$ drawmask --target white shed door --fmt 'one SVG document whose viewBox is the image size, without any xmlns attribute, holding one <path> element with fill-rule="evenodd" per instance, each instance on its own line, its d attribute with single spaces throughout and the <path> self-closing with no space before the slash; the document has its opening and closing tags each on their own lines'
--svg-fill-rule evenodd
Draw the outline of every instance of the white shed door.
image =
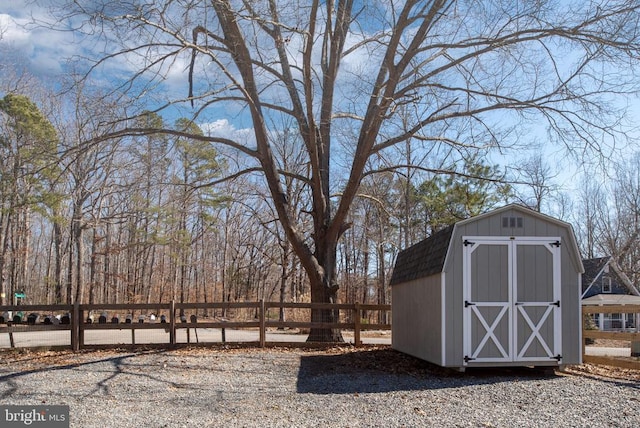
<svg viewBox="0 0 640 428">
<path fill-rule="evenodd" d="M 561 360 L 560 295 L 560 238 L 522 237 L 518 238 L 502 237 L 463 237 L 464 341 L 465 364 L 491 362 L 489 363 Z"/>
</svg>

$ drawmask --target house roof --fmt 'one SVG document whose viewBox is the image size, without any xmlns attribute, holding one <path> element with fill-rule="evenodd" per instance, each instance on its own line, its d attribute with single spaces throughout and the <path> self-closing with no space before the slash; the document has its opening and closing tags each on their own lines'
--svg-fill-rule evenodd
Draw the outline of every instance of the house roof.
<svg viewBox="0 0 640 428">
<path fill-rule="evenodd" d="M 582 276 L 582 293 L 586 292 L 587 290 L 598 277 L 603 269 L 607 264 L 612 257 L 608 256 L 607 257 L 595 258 L 583 260 L 584 272 Z"/>
<path fill-rule="evenodd" d="M 601 276 L 604 269 L 607 264 L 611 269 L 610 274 L 614 275 L 617 279 L 618 284 L 622 285 L 628 290 L 629 294 L 640 296 L 640 293 L 631 281 L 627 275 L 623 272 L 615 261 L 610 255 L 606 257 L 583 260 L 583 266 L 585 267 L 585 271 L 583 275 L 582 288 L 582 296 L 588 295 L 589 289 L 593 286 L 595 281 Z"/>
<path fill-rule="evenodd" d="M 398 255 L 391 279 L 390 284 L 393 285 L 436 274 L 443 270 L 450 240 L 454 229 L 453 225 L 448 227 L 437 232 L 430 237 L 400 252 Z"/>
<path fill-rule="evenodd" d="M 629 295 L 621 294 L 598 294 L 582 300 L 582 305 L 640 305 L 640 296 Z"/>
</svg>

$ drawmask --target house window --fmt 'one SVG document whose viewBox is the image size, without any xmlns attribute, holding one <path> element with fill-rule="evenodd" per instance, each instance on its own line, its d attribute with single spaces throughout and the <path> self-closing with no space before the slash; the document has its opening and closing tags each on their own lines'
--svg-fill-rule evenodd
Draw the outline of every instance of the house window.
<svg viewBox="0 0 640 428">
<path fill-rule="evenodd" d="M 605 293 L 611 293 L 611 277 L 607 275 L 604 275 L 602 278 L 602 292 Z"/>
<path fill-rule="evenodd" d="M 624 328 L 625 324 L 625 320 L 622 314 L 618 313 L 616 314 L 604 314 L 604 326 L 603 330 L 620 330 Z"/>
<path fill-rule="evenodd" d="M 601 329 L 601 326 L 599 325 L 600 321 L 600 314 L 594 313 L 589 315 L 591 316 L 591 322 L 588 324 L 591 324 L 591 329 L 596 328 Z"/>
</svg>

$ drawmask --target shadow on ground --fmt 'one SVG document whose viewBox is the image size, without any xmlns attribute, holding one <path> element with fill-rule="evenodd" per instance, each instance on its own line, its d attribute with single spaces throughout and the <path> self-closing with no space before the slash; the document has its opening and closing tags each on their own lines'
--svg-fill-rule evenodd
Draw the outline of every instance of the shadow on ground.
<svg viewBox="0 0 640 428">
<path fill-rule="evenodd" d="M 381 393 L 386 392 L 454 388 L 463 386 L 489 384 L 515 381 L 550 381 L 559 377 L 553 370 L 548 370 L 529 368 L 479 368 L 469 369 L 464 373 L 440 367 L 389 348 L 357 351 L 338 354 L 314 355 L 302 355 L 297 382 L 297 391 L 301 393 L 330 394 Z"/>
<path fill-rule="evenodd" d="M 84 367 L 90 367 L 97 364 L 106 362 L 113 366 L 113 372 L 107 372 L 109 375 L 96 384 L 94 392 L 100 390 L 104 391 L 108 390 L 108 383 L 109 381 L 126 372 L 130 375 L 128 368 L 131 364 L 131 360 L 138 355 L 163 352 L 160 350 L 147 350 L 142 352 L 132 353 L 125 353 L 114 356 L 84 361 L 78 359 L 84 352 L 80 352 L 75 354 L 69 351 L 58 353 L 45 353 L 43 357 L 36 351 L 22 351 L 18 354 L 24 354 L 25 358 L 19 358 L 20 364 L 23 367 L 31 362 L 33 367 L 28 369 L 23 368 L 17 371 L 5 374 L 0 374 L 0 384 L 6 387 L 0 390 L 0 400 L 13 399 L 19 394 L 20 388 L 19 382 L 22 378 L 26 378 L 30 375 L 56 371 L 64 371 L 73 370 Z M 91 351 L 87 351 L 86 354 L 91 354 Z M 12 367 L 8 364 L 7 368 Z"/>
</svg>

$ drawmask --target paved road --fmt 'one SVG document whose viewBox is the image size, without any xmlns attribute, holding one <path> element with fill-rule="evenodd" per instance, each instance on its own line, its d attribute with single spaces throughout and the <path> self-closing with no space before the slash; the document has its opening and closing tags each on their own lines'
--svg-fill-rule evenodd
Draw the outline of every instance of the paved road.
<svg viewBox="0 0 640 428">
<path fill-rule="evenodd" d="M 89 345 L 106 344 L 130 344 L 134 342 L 138 344 L 156 344 L 169 343 L 169 334 L 163 330 L 94 330 L 85 332 L 85 343 Z M 43 331 L 41 332 L 17 333 L 13 334 L 16 347 L 57 346 L 70 346 L 70 331 Z M 179 329 L 176 338 L 178 343 L 222 343 L 222 333 L 221 329 L 200 328 L 196 329 L 190 329 L 188 333 L 186 329 Z M 259 342 L 259 334 L 257 330 L 226 329 L 225 336 L 227 342 Z M 295 334 L 285 331 L 268 331 L 266 338 L 267 342 L 304 342 L 308 337 L 304 334 Z M 630 348 L 619 348 L 587 346 L 585 350 L 587 355 L 600 356 L 630 356 Z M 379 334 L 362 336 L 362 342 L 366 344 L 391 344 L 390 331 Z M 0 336 L 0 348 L 10 348 L 9 334 L 3 332 Z M 345 331 L 343 337 L 347 343 L 354 343 L 353 332 Z"/>
<path fill-rule="evenodd" d="M 587 346 L 585 350 L 586 355 L 599 356 L 608 356 L 627 357 L 631 357 L 631 349 L 629 348 L 600 347 Z"/>
<path fill-rule="evenodd" d="M 85 332 L 85 344 L 91 345 L 104 344 L 152 344 L 169 343 L 169 333 L 164 330 L 124 330 L 91 330 Z M 70 331 L 42 331 L 41 332 L 13 333 L 13 339 L 16 347 L 59 346 L 70 346 Z M 222 329 L 199 328 L 197 329 L 178 329 L 176 339 L 178 343 L 222 343 Z M 225 338 L 227 342 L 259 342 L 259 332 L 254 330 L 225 329 Z M 266 342 L 306 342 L 307 334 L 295 334 L 285 331 L 274 331 L 266 333 Z M 391 344 L 390 332 L 379 335 L 363 335 L 361 339 L 364 344 Z M 0 338 L 0 348 L 10 348 L 10 339 L 8 333 L 1 333 Z M 353 332 L 344 331 L 343 336 L 346 342 L 350 343 L 354 342 Z"/>
</svg>

